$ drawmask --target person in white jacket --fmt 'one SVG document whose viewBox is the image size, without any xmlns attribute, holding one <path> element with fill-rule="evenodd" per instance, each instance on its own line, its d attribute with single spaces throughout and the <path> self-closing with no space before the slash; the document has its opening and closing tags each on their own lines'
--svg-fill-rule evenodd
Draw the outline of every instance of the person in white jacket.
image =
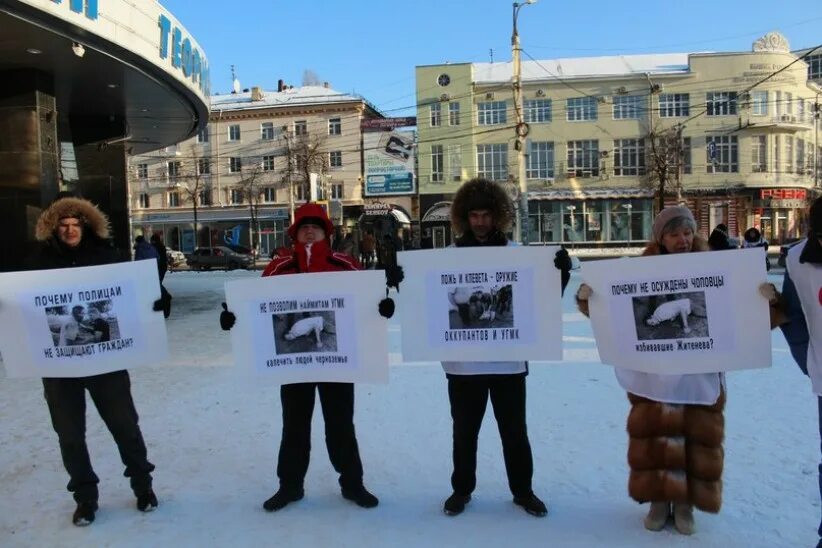
<svg viewBox="0 0 822 548">
<path fill-rule="evenodd" d="M 453 472 L 451 478 L 453 492 L 444 503 L 443 511 L 450 516 L 461 514 L 470 500 L 476 485 L 476 460 L 478 436 L 489 398 L 493 407 L 500 434 L 509 487 L 513 495 L 513 502 L 532 515 L 540 517 L 547 515 L 547 506 L 532 491 L 533 459 L 527 432 L 525 406 L 526 397 L 525 378 L 528 371 L 527 362 L 442 362 L 447 377 L 450 406 L 453 423 Z M 501 185 L 482 179 L 474 179 L 462 185 L 455 196 L 451 209 L 451 220 L 455 233 L 459 235 L 455 242 L 455 247 L 509 246 L 514 244 L 504 235 L 512 224 L 513 204 Z M 562 289 L 570 278 L 571 260 L 564 248 L 556 254 L 555 264 L 562 272 Z"/>
</svg>

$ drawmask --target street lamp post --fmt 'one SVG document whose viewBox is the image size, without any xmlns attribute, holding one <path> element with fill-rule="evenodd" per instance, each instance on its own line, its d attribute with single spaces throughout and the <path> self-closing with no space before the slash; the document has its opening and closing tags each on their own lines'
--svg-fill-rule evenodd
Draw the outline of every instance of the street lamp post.
<svg viewBox="0 0 822 548">
<path fill-rule="evenodd" d="M 526 178 L 525 151 L 526 137 L 529 129 L 524 120 L 522 87 L 521 80 L 521 52 L 517 21 L 520 9 L 525 5 L 534 4 L 538 0 L 527 0 L 521 3 L 513 2 L 513 29 L 511 41 L 512 49 L 513 72 L 512 81 L 516 116 L 517 120 L 516 129 L 517 140 L 515 146 L 517 152 L 518 180 L 520 195 L 519 213 L 518 217 L 519 223 L 518 231 L 521 243 L 527 245 L 529 241 L 528 187 Z"/>
</svg>

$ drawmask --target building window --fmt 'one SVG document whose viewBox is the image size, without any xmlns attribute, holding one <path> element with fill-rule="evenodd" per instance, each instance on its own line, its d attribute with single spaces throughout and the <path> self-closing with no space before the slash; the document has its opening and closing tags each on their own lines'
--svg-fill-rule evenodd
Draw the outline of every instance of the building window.
<svg viewBox="0 0 822 548">
<path fill-rule="evenodd" d="M 342 129 L 341 118 L 331 118 L 328 122 L 328 135 L 341 135 Z"/>
<path fill-rule="evenodd" d="M 331 199 L 342 200 L 344 193 L 344 182 L 331 182 Z"/>
<path fill-rule="evenodd" d="M 437 127 L 441 126 L 441 103 L 432 103 L 430 106 L 430 116 L 429 118 L 431 127 Z"/>
<path fill-rule="evenodd" d="M 488 125 L 503 124 L 507 122 L 506 101 L 493 101 L 491 102 L 483 102 L 477 104 L 478 120 L 478 125 Z"/>
<path fill-rule="evenodd" d="M 527 179 L 548 179 L 554 177 L 554 142 L 530 142 L 526 167 L 526 175 Z"/>
<path fill-rule="evenodd" d="M 197 160 L 197 169 L 198 175 L 207 175 L 211 173 L 210 166 L 211 168 L 211 161 L 208 159 L 202 158 Z"/>
<path fill-rule="evenodd" d="M 448 144 L 449 170 L 449 174 L 451 182 L 457 182 L 462 180 L 462 147 L 458 144 Z"/>
<path fill-rule="evenodd" d="M 268 203 L 276 202 L 277 198 L 276 194 L 276 189 L 272 187 L 267 187 L 263 189 L 263 200 Z"/>
<path fill-rule="evenodd" d="M 804 174 L 805 170 L 805 141 L 800 138 L 796 138 L 796 154 L 795 173 L 799 175 Z"/>
<path fill-rule="evenodd" d="M 139 193 L 139 207 L 142 208 L 149 208 L 150 206 L 150 198 L 149 194 L 145 193 L 141 193 L 140 195 Z"/>
<path fill-rule="evenodd" d="M 707 138 L 707 173 L 737 173 L 739 168 L 738 157 L 738 140 L 736 136 L 714 136 Z M 711 149 L 714 148 L 713 159 L 711 156 Z"/>
<path fill-rule="evenodd" d="M 751 165 L 753 173 L 763 173 L 767 172 L 767 137 L 764 135 L 755 135 L 751 137 Z"/>
<path fill-rule="evenodd" d="M 147 179 L 148 177 L 148 164 L 146 163 L 142 163 L 137 165 L 137 178 L 140 179 Z"/>
<path fill-rule="evenodd" d="M 332 168 L 343 168 L 342 151 L 333 151 L 329 153 L 329 166 Z"/>
<path fill-rule="evenodd" d="M 639 119 L 643 106 L 644 97 L 640 96 L 621 95 L 613 96 L 613 119 Z"/>
<path fill-rule="evenodd" d="M 307 123 L 305 120 L 294 121 L 294 132 L 295 136 L 304 136 L 308 134 Z"/>
<path fill-rule="evenodd" d="M 552 121 L 552 103 L 551 99 L 533 99 L 523 101 L 524 121 L 527 123 L 548 123 Z"/>
<path fill-rule="evenodd" d="M 785 136 L 785 173 L 792 173 L 794 170 L 794 140 L 792 136 Z"/>
<path fill-rule="evenodd" d="M 599 155 L 598 140 L 581 140 L 567 142 L 567 163 L 569 175 L 577 177 L 599 176 Z"/>
<path fill-rule="evenodd" d="M 493 144 L 477 145 L 477 173 L 478 177 L 485 178 L 494 181 L 505 181 L 508 177 L 508 146 L 506 142 L 501 144 Z"/>
<path fill-rule="evenodd" d="M 299 183 L 294 186 L 296 193 L 296 199 L 299 201 L 308 201 L 310 197 L 310 189 L 308 183 Z"/>
<path fill-rule="evenodd" d="M 199 191 L 198 196 L 198 203 L 203 206 L 208 206 L 212 205 L 211 193 L 211 189 L 204 189 Z"/>
<path fill-rule="evenodd" d="M 240 125 L 232 125 L 228 126 L 228 141 L 241 141 L 241 136 Z"/>
<path fill-rule="evenodd" d="M 274 126 L 273 122 L 263 122 L 260 127 L 261 135 L 261 140 L 274 140 Z"/>
<path fill-rule="evenodd" d="M 236 205 L 244 203 L 244 194 L 242 190 L 238 189 L 230 189 L 230 203 Z"/>
<path fill-rule="evenodd" d="M 660 117 L 686 117 L 690 115 L 689 100 L 689 94 L 672 94 L 661 94 L 659 97 L 659 111 Z"/>
<path fill-rule="evenodd" d="M 460 125 L 460 102 L 449 102 L 449 125 L 454 126 Z"/>
<path fill-rule="evenodd" d="M 264 155 L 262 159 L 262 171 L 273 171 L 275 168 L 275 155 Z"/>
<path fill-rule="evenodd" d="M 793 96 L 791 92 L 785 92 L 784 94 L 785 110 L 786 114 L 793 114 Z"/>
<path fill-rule="evenodd" d="M 614 176 L 638 176 L 645 175 L 646 169 L 644 139 L 624 139 L 620 140 L 614 140 Z"/>
<path fill-rule="evenodd" d="M 751 114 L 758 116 L 766 116 L 768 113 L 768 91 L 751 91 Z"/>
<path fill-rule="evenodd" d="M 239 157 L 229 157 L 229 173 L 240 173 L 242 170 L 242 159 Z"/>
<path fill-rule="evenodd" d="M 595 97 L 575 97 L 566 100 L 567 121 L 588 121 L 597 120 L 597 101 Z"/>
<path fill-rule="evenodd" d="M 706 106 L 707 110 L 706 114 L 710 116 L 737 115 L 737 92 L 708 92 L 706 95 Z"/>
<path fill-rule="evenodd" d="M 200 143 L 208 143 L 209 141 L 209 129 L 207 125 L 205 128 L 198 132 L 197 138 L 197 142 Z"/>
<path fill-rule="evenodd" d="M 177 178 L 180 174 L 180 161 L 168 161 L 167 166 L 168 178 Z"/>
<path fill-rule="evenodd" d="M 773 135 L 773 167 L 774 171 L 779 172 L 781 165 L 781 141 L 779 135 Z"/>
<path fill-rule="evenodd" d="M 168 207 L 180 207 L 181 200 L 180 199 L 180 193 L 176 191 L 171 191 L 167 193 L 168 203 Z"/>
<path fill-rule="evenodd" d="M 822 79 L 822 54 L 817 54 L 806 57 L 805 60 L 808 64 L 808 78 L 812 80 Z"/>
<path fill-rule="evenodd" d="M 441 183 L 444 179 L 444 162 L 443 145 L 431 145 L 431 183 Z"/>
<path fill-rule="evenodd" d="M 684 137 L 682 140 L 682 157 L 681 159 L 683 167 L 683 174 L 692 174 L 692 158 L 691 137 Z"/>
</svg>

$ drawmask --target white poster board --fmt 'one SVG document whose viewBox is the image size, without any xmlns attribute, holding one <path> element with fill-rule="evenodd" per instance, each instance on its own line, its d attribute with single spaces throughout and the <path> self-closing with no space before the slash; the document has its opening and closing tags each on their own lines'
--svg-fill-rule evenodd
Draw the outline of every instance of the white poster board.
<svg viewBox="0 0 822 548">
<path fill-rule="evenodd" d="M 398 253 L 398 261 L 404 270 L 405 278 L 400 287 L 399 308 L 402 324 L 402 352 L 404 361 L 481 361 L 561 360 L 562 356 L 561 291 L 560 271 L 552 264 L 558 247 L 473 247 L 410 251 Z"/>
<path fill-rule="evenodd" d="M 768 302 L 759 294 L 758 287 L 767 280 L 762 248 L 666 255 L 583 262 L 581 277 L 594 291 L 589 303 L 590 315 L 600 357 L 603 363 L 627 369 L 658 374 L 692 374 L 769 367 L 771 363 L 771 341 Z"/>
<path fill-rule="evenodd" d="M 357 271 L 298 274 L 229 281 L 225 286 L 227 307 L 238 317 L 231 332 L 233 353 L 236 365 L 241 369 L 265 377 L 278 384 L 309 382 L 345 382 L 388 383 L 387 320 L 378 314 L 378 304 L 385 295 L 385 275 L 383 271 Z"/>
<path fill-rule="evenodd" d="M 80 377 L 100 374 L 145 365 L 155 365 L 166 360 L 168 353 L 165 323 L 162 313 L 153 311 L 153 302 L 161 297 L 156 259 L 99 266 L 36 271 L 1 273 L 0 278 L 0 348 L 8 377 Z"/>
</svg>

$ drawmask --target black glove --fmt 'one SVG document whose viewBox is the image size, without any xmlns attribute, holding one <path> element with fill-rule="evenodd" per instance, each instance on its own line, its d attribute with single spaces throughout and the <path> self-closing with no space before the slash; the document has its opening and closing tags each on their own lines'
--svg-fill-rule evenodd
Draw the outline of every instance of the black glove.
<svg viewBox="0 0 822 548">
<path fill-rule="evenodd" d="M 404 279 L 404 272 L 402 267 L 398 265 L 392 265 L 385 268 L 386 285 L 388 288 L 393 287 L 399 292 L 399 285 Z"/>
<path fill-rule="evenodd" d="M 563 293 L 570 279 L 570 271 L 572 268 L 572 261 L 566 249 L 562 248 L 556 252 L 554 262 L 555 267 L 561 271 L 561 289 Z"/>
<path fill-rule="evenodd" d="M 153 311 L 158 312 L 160 312 L 164 310 L 164 303 L 162 297 L 161 299 L 155 300 L 153 304 Z"/>
<path fill-rule="evenodd" d="M 380 301 L 378 306 L 378 310 L 381 316 L 387 318 L 391 318 L 395 311 L 395 304 L 392 298 L 385 298 Z"/>
<path fill-rule="evenodd" d="M 225 302 L 222 303 L 223 311 L 220 315 L 220 325 L 223 330 L 228 331 L 234 326 L 236 321 L 236 317 L 234 313 L 228 311 L 227 306 Z"/>
</svg>

